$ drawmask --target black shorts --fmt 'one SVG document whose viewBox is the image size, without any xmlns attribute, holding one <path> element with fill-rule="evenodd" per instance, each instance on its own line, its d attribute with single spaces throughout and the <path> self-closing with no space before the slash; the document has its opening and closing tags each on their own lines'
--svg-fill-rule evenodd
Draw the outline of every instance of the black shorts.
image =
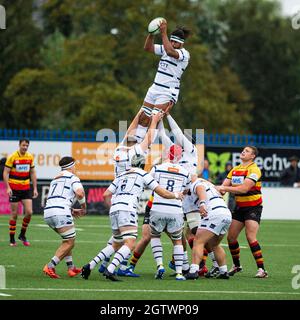
<svg viewBox="0 0 300 320">
<path fill-rule="evenodd" d="M 9 197 L 9 202 L 13 203 L 18 202 L 22 200 L 28 199 L 32 199 L 32 193 L 30 189 L 28 190 L 12 190 L 12 196 Z"/>
<path fill-rule="evenodd" d="M 258 222 L 259 223 L 260 223 L 262 211 L 263 206 L 257 206 L 253 207 L 236 207 L 233 213 L 232 214 L 232 219 L 242 222 L 244 222 L 247 220 L 253 220 Z"/>
<path fill-rule="evenodd" d="M 151 208 L 147 205 L 146 205 L 144 218 L 143 223 L 144 224 L 149 224 L 150 220 L 150 212 Z"/>
</svg>

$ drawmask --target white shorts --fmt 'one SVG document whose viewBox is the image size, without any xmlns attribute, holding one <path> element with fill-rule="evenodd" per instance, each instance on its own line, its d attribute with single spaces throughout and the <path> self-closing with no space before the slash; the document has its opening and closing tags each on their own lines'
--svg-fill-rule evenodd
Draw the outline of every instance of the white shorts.
<svg viewBox="0 0 300 320">
<path fill-rule="evenodd" d="M 128 226 L 133 226 L 138 227 L 138 217 L 136 212 L 134 212 L 119 210 L 120 211 L 116 211 L 109 214 L 111 223 L 112 230 L 117 230 L 121 227 Z"/>
<path fill-rule="evenodd" d="M 160 234 L 164 231 L 166 231 L 170 234 L 175 233 L 178 231 L 183 230 L 184 224 L 184 222 L 183 215 L 175 214 L 168 214 L 166 215 L 165 213 L 157 212 L 151 210 L 150 215 L 150 221 L 149 223 L 151 228 Z"/>
<path fill-rule="evenodd" d="M 198 229 L 204 229 L 208 230 L 217 235 L 224 235 L 228 230 L 230 226 L 232 219 L 231 214 L 229 210 L 224 208 L 220 208 L 213 211 L 208 212 L 208 216 L 203 218 L 200 223 L 198 227 Z"/>
<path fill-rule="evenodd" d="M 53 229 L 56 229 L 68 226 L 74 226 L 73 216 L 69 213 L 70 214 L 62 215 L 53 215 L 48 217 L 44 217 L 44 220 L 47 225 Z"/>
<path fill-rule="evenodd" d="M 201 221 L 200 211 L 194 211 L 192 212 L 185 213 L 186 220 L 190 230 L 191 230 L 198 227 Z"/>
<path fill-rule="evenodd" d="M 171 101 L 175 104 L 177 102 L 178 98 L 179 90 L 177 89 L 170 89 L 158 87 L 157 85 L 153 84 L 148 90 L 144 99 L 147 102 L 154 105 L 163 104 L 167 103 Z"/>
</svg>

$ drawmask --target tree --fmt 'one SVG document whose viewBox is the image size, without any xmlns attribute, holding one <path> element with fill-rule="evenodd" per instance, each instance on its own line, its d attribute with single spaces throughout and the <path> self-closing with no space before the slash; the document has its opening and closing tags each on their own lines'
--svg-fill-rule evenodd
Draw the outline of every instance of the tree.
<svg viewBox="0 0 300 320">
<path fill-rule="evenodd" d="M 232 73 L 227 69 L 221 70 L 218 75 L 214 72 L 207 55 L 208 49 L 200 45 L 193 45 L 190 49 L 193 58 L 182 83 L 181 93 L 179 102 L 172 111 L 176 117 L 181 127 L 194 129 L 199 128 L 204 128 L 206 132 L 213 133 L 231 133 L 248 132 L 249 119 L 245 110 L 238 108 L 241 103 L 245 102 L 248 98 L 246 91 L 239 85 L 237 76 Z M 248 110 L 251 109 L 251 105 L 247 105 Z M 241 121 L 236 121 L 237 117 Z M 193 71 L 188 73 L 189 69 Z M 226 79 L 228 82 L 225 86 Z"/>
<path fill-rule="evenodd" d="M 243 84 L 250 93 L 254 108 L 252 114 L 252 133 L 279 134 L 291 134 L 300 133 L 299 123 L 300 119 L 298 110 L 300 106 L 299 99 L 300 75 L 299 71 L 300 63 L 299 59 L 300 53 L 300 33 L 293 30 L 290 25 L 290 21 L 286 20 L 279 15 L 279 7 L 278 2 L 263 1 L 259 0 L 245 1 L 240 0 L 236 1 L 229 0 L 220 7 L 220 17 L 226 21 L 230 27 L 228 34 L 228 53 L 226 61 L 239 76 Z"/>
<path fill-rule="evenodd" d="M 95 86 L 85 88 L 85 93 L 87 98 L 86 102 L 82 108 L 79 116 L 76 122 L 76 127 L 80 129 L 99 130 L 104 128 L 108 128 L 116 131 L 117 132 L 119 128 L 119 121 L 124 120 L 131 121 L 139 109 L 139 101 L 135 94 L 128 89 L 128 88 L 118 84 L 110 85 L 104 84 L 100 84 Z"/>
<path fill-rule="evenodd" d="M 5 0 L 0 3 L 6 8 L 7 30 L 1 30 L 0 35 L 0 73 L 1 77 L 0 86 L 0 127 L 12 127 L 12 123 L 11 121 L 14 117 L 7 102 L 3 97 L 4 92 L 10 80 L 16 73 L 24 68 L 30 68 L 38 65 L 39 57 L 39 47 L 42 42 L 41 32 L 35 25 L 32 19 L 32 1 L 27 1 L 17 0 L 13 2 Z"/>
<path fill-rule="evenodd" d="M 15 128 L 34 129 L 43 128 L 41 124 L 44 119 L 49 117 L 53 120 L 53 116 L 58 109 L 59 111 L 64 103 L 64 98 L 63 94 L 64 88 L 64 83 L 58 78 L 56 74 L 48 70 L 27 69 L 23 69 L 12 79 L 6 90 L 4 95 L 11 107 L 10 111 L 13 116 L 10 121 L 10 127 Z"/>
</svg>

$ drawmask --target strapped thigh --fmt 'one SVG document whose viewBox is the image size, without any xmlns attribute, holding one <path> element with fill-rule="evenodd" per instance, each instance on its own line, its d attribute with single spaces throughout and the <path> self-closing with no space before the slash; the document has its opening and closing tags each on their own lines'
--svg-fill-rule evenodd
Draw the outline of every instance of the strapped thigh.
<svg viewBox="0 0 300 320">
<path fill-rule="evenodd" d="M 146 116 L 151 117 L 152 113 L 152 108 L 147 106 L 144 106 L 144 104 L 141 108 L 141 109 L 144 113 Z"/>
<path fill-rule="evenodd" d="M 169 233 L 171 239 L 174 240 L 181 240 L 182 238 L 182 229 L 181 229 L 179 230 L 178 230 L 172 233 Z"/>
<path fill-rule="evenodd" d="M 72 239 L 76 237 L 76 232 L 74 226 L 73 227 L 66 231 L 61 233 L 59 233 L 63 240 L 64 241 L 68 241 L 66 240 Z"/>
<path fill-rule="evenodd" d="M 138 234 L 138 233 L 137 229 L 128 229 L 130 230 L 125 230 L 120 233 L 121 236 L 123 240 L 132 238 L 135 239 L 137 238 Z"/>
</svg>

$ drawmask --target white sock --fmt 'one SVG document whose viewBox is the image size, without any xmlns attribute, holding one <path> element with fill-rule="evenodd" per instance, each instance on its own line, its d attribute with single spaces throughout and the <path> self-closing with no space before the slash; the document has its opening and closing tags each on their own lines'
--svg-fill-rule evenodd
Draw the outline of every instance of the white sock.
<svg viewBox="0 0 300 320">
<path fill-rule="evenodd" d="M 112 245 L 113 243 L 113 236 L 111 236 L 107 243 L 107 245 Z"/>
<path fill-rule="evenodd" d="M 186 251 L 184 251 L 183 261 L 183 265 L 182 269 L 185 271 L 187 271 L 189 268 L 190 267 L 188 257 L 188 252 Z"/>
<path fill-rule="evenodd" d="M 112 246 L 113 245 L 108 245 L 98 253 L 98 255 L 93 258 L 93 259 L 89 262 L 90 266 L 91 271 L 98 263 L 106 258 L 110 258 L 111 255 L 115 252 Z"/>
<path fill-rule="evenodd" d="M 120 265 L 120 269 L 124 271 L 125 270 L 127 269 L 127 264 L 129 259 L 131 255 L 131 251 L 128 256 L 122 261 Z"/>
<path fill-rule="evenodd" d="M 63 259 L 65 259 L 66 264 L 68 268 L 69 269 L 73 269 L 74 267 L 73 260 L 72 256 L 67 256 Z"/>
<path fill-rule="evenodd" d="M 213 267 L 219 267 L 217 262 L 215 258 L 214 252 L 210 252 L 209 254 L 208 252 L 208 255 L 212 261 L 213 263 Z"/>
<path fill-rule="evenodd" d="M 197 264 L 191 264 L 190 267 L 190 273 L 194 273 L 199 271 L 199 265 Z"/>
<path fill-rule="evenodd" d="M 52 257 L 51 261 L 48 263 L 48 267 L 51 268 L 55 268 L 55 266 L 59 264 L 60 260 L 57 256 L 53 256 L 55 257 Z"/>
<path fill-rule="evenodd" d="M 125 258 L 127 258 L 131 252 L 130 248 L 126 245 L 123 245 L 115 254 L 113 259 L 109 266 L 108 265 L 107 269 L 110 273 L 114 273 L 115 270 Z"/>
<path fill-rule="evenodd" d="M 157 266 L 162 265 L 163 265 L 163 249 L 162 247 L 160 238 L 151 238 L 151 246 L 153 255 L 156 262 Z"/>
<path fill-rule="evenodd" d="M 101 265 L 106 268 L 110 260 L 110 258 L 106 258 L 102 261 Z"/>
<path fill-rule="evenodd" d="M 184 252 L 183 251 L 183 245 L 174 245 L 173 250 L 173 255 L 175 263 L 175 270 L 178 275 L 178 273 L 180 274 L 182 273 L 183 259 Z"/>
<path fill-rule="evenodd" d="M 219 270 L 221 274 L 223 274 L 227 272 L 227 265 L 222 265 L 224 266 L 219 266 Z"/>
</svg>

